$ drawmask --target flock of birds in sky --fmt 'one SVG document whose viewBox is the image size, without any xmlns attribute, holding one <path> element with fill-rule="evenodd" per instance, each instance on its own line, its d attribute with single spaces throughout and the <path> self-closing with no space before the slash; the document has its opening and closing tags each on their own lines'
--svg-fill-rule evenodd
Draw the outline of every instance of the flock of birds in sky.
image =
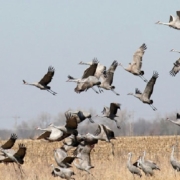
<svg viewBox="0 0 180 180">
<path fill-rule="evenodd" d="M 44 139 L 50 142 L 63 140 L 63 144 L 60 148 L 54 149 L 54 157 L 58 166 L 56 168 L 52 163 L 52 176 L 59 176 L 66 180 L 75 179 L 71 176 L 75 175 L 71 168 L 73 163 L 76 168 L 87 172 L 96 179 L 90 171 L 90 169 L 95 167 L 91 163 L 90 152 L 99 141 L 105 141 L 111 143 L 112 147 L 112 153 L 114 156 L 114 145 L 111 141 L 111 139 L 116 139 L 113 130 L 103 124 L 99 124 L 95 133 L 79 134 L 77 128 L 78 128 L 78 124 L 87 119 L 92 123 L 94 123 L 90 113 L 80 110 L 76 111 L 68 110 L 65 112 L 66 124 L 62 126 L 56 126 L 52 124 L 45 128 L 38 127 L 37 130 L 40 130 L 44 132 L 36 139 Z M 143 56 L 147 48 L 146 44 L 142 44 L 134 54 L 132 62 L 126 67 L 114 60 L 108 69 L 95 58 L 90 62 L 86 63 L 82 62 L 78 64 L 89 66 L 84 72 L 81 78 L 75 78 L 69 75 L 67 82 L 75 82 L 76 86 L 74 90 L 77 93 L 84 92 L 91 88 L 97 93 L 101 93 L 104 90 L 109 90 L 117 95 L 121 95 L 116 92 L 113 83 L 114 74 L 117 67 L 120 66 L 125 70 L 132 74 L 141 78 L 146 84 L 143 94 L 137 87 L 135 90 L 135 94 L 127 93 L 137 98 L 145 104 L 149 104 L 152 109 L 156 112 L 157 108 L 153 104 L 153 100 L 150 99 L 154 89 L 154 86 L 159 75 L 157 71 L 153 71 L 152 78 L 148 81 L 144 76 L 145 72 L 142 69 Z M 12 134 L 8 141 L 0 147 L 0 162 L 17 164 L 22 175 L 24 173 L 20 165 L 24 163 L 24 159 L 27 149 L 24 144 L 19 144 L 19 149 L 15 152 L 12 148 L 17 138 L 17 134 Z M 153 170 L 156 169 L 161 170 L 153 161 L 145 160 L 145 151 L 143 157 L 140 156 L 136 162 L 132 164 L 131 159 L 132 153 L 128 153 L 127 169 L 134 175 L 142 176 L 141 170 L 147 175 L 153 176 Z M 49 66 L 48 71 L 39 82 L 29 83 L 23 80 L 24 85 L 32 85 L 42 90 L 46 90 L 53 95 L 57 94 L 48 84 L 50 83 L 54 75 L 55 71 L 54 67 Z M 102 113 L 101 117 L 105 117 L 115 122 L 118 129 L 120 129 L 120 125 L 116 118 L 118 109 L 120 109 L 121 104 L 116 102 L 112 102 L 109 107 L 104 107 Z M 180 30 L 180 11 L 177 11 L 177 17 L 170 16 L 169 24 L 158 21 L 157 24 L 167 25 L 175 29 Z M 174 150 L 175 146 L 173 146 L 170 161 L 172 166 L 176 171 L 180 171 L 180 163 L 174 157 Z M 173 77 L 180 71 L 180 58 L 174 64 L 174 65 L 170 73 Z M 180 126 L 180 115 L 177 113 L 177 121 L 169 120 Z M 73 156 L 68 156 L 68 151 L 74 147 Z M 179 52 L 173 49 L 172 48 L 171 52 Z M 97 91 L 95 87 L 99 88 Z"/>
</svg>

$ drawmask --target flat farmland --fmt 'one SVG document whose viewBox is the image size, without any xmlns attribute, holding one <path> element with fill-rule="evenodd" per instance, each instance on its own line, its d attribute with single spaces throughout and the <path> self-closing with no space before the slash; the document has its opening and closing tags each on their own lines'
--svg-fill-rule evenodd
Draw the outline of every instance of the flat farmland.
<svg viewBox="0 0 180 180">
<path fill-rule="evenodd" d="M 127 154 L 132 151 L 132 162 L 134 162 L 141 154 L 142 156 L 144 149 L 146 152 L 146 159 L 152 160 L 158 164 L 161 170 L 162 171 L 153 171 L 155 172 L 153 177 L 146 177 L 142 171 L 143 176 L 141 178 L 142 180 L 146 179 L 150 179 L 159 180 L 165 179 L 169 180 L 180 179 L 180 173 L 175 173 L 170 163 L 170 156 L 172 149 L 172 145 L 177 144 L 174 156 L 180 160 L 179 145 L 180 137 L 176 136 L 138 136 L 134 137 L 119 137 L 115 140 L 111 141 L 114 143 L 114 157 L 112 154 L 112 147 L 110 143 L 103 142 L 99 142 L 92 151 L 91 155 L 92 165 L 96 167 L 90 170 L 93 176 L 82 171 L 78 170 L 74 167 L 73 168 L 76 175 L 72 176 L 77 180 L 92 180 L 96 179 L 101 180 L 129 180 L 134 179 L 132 175 L 128 170 L 126 166 L 127 162 Z M 25 162 L 22 166 L 22 168 L 25 173 L 25 175 L 21 178 L 19 169 L 15 165 L 15 171 L 12 164 L 6 165 L 2 163 L 0 165 L 0 170 L 1 172 L 0 179 L 5 179 L 10 180 L 10 179 L 43 180 L 48 180 L 55 179 L 51 174 L 51 169 L 50 164 L 56 165 L 54 158 L 53 149 L 57 148 L 61 146 L 62 142 L 55 142 L 51 143 L 41 140 L 17 140 L 15 145 L 13 149 L 18 149 L 18 144 L 23 143 L 27 148 L 27 153 L 25 158 Z M 72 151 L 68 152 L 71 156 Z M 135 179 L 141 179 L 136 176 Z M 1 145 L 4 141 L 0 141 Z M 56 179 L 62 179 L 60 178 L 55 178 Z"/>
</svg>

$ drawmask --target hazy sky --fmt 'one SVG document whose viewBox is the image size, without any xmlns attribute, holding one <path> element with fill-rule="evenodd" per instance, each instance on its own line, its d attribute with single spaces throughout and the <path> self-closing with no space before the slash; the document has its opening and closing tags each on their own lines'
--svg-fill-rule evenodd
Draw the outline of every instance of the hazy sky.
<svg viewBox="0 0 180 180">
<path fill-rule="evenodd" d="M 112 102 L 118 102 L 122 104 L 122 109 L 126 109 L 130 111 L 134 111 L 135 118 L 142 117 L 149 119 L 154 117 L 158 114 L 165 114 L 171 112 L 178 112 L 180 106 L 179 97 L 180 87 L 178 84 L 180 81 L 180 73 L 175 77 L 170 77 L 169 72 L 173 66 L 174 61 L 178 59 L 180 54 L 168 52 L 173 48 L 180 50 L 179 40 L 180 38 L 180 31 L 161 25 L 154 24 L 159 20 L 168 23 L 170 14 L 175 15 L 179 4 L 179 0 L 167 1 L 168 0 L 151 1 L 137 0 L 139 1 L 97 0 L 73 0 L 69 1 L 65 0 L 26 0 L 20 1 L 0 0 L 0 58 L 1 66 L 0 75 L 1 79 L 0 108 L 0 113 L 1 127 L 11 128 L 14 123 L 13 116 L 21 116 L 20 120 L 26 121 L 35 118 L 43 112 L 48 112 L 54 117 L 60 112 L 64 112 L 69 108 L 73 109 L 82 108 L 87 110 L 91 108 L 95 109 L 97 113 L 101 113 L 103 106 L 107 106 Z M 92 89 L 77 95 L 74 91 L 76 83 L 67 83 L 66 81 L 69 74 L 75 77 L 81 77 L 86 66 L 81 66 L 77 64 L 81 61 L 90 61 L 95 57 L 108 68 L 114 59 L 126 66 L 132 61 L 133 53 L 144 43 L 146 43 L 147 49 L 144 55 L 142 68 L 145 72 L 145 78 L 150 79 L 154 70 L 158 71 L 159 77 L 156 82 L 152 96 L 151 96 L 158 111 L 154 112 L 148 105 L 144 104 L 137 99 L 131 96 L 127 96 L 127 93 L 134 92 L 138 87 L 142 92 L 147 84 L 140 79 L 125 71 L 119 66 L 116 70 L 113 84 L 120 96 L 117 96 L 110 91 L 105 91 L 101 94 L 96 94 Z M 56 70 L 54 77 L 50 85 L 53 90 L 58 93 L 56 97 L 46 91 L 42 91 L 37 88 L 23 85 L 22 80 L 24 79 L 29 82 L 38 82 L 44 75 L 47 71 L 49 65 L 54 66 Z"/>
</svg>

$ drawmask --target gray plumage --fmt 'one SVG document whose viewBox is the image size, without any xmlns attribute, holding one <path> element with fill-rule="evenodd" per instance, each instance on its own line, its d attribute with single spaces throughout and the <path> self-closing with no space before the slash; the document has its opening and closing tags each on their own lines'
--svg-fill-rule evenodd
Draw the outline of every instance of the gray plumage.
<svg viewBox="0 0 180 180">
<path fill-rule="evenodd" d="M 44 76 L 39 82 L 31 83 L 29 83 L 24 80 L 23 81 L 24 84 L 27 85 L 31 85 L 36 87 L 42 90 L 46 90 L 52 94 L 54 95 L 58 94 L 56 92 L 52 91 L 50 86 L 47 85 L 51 82 L 51 81 L 54 75 L 55 71 L 54 67 L 50 66 L 49 65 L 48 71 Z"/>
<path fill-rule="evenodd" d="M 54 167 L 53 163 L 51 166 L 52 168 L 52 173 L 51 171 L 52 176 L 57 177 L 58 176 L 62 178 L 63 179 L 69 180 L 73 179 L 76 180 L 70 176 L 76 175 L 75 174 L 72 170 L 68 168 Z"/>
<path fill-rule="evenodd" d="M 153 176 L 154 173 L 152 168 L 144 163 L 142 161 L 141 156 L 139 160 L 138 159 L 139 165 L 145 174 L 146 176 L 150 176 L 148 175 Z"/>
<path fill-rule="evenodd" d="M 105 89 L 106 90 L 110 90 L 116 94 L 116 95 L 120 95 L 114 90 L 115 88 L 115 86 L 112 86 L 114 75 L 114 73 L 118 65 L 118 62 L 116 60 L 114 61 L 113 62 L 107 71 L 104 71 L 102 75 L 100 77 L 101 82 L 100 85 L 98 85 L 100 93 L 102 91 L 101 88 Z"/>
<path fill-rule="evenodd" d="M 103 115 L 102 116 L 96 115 L 100 117 L 105 117 L 111 120 L 115 121 L 117 128 L 120 129 L 120 127 L 117 123 L 118 121 L 114 118 L 119 116 L 115 115 L 117 114 L 118 108 L 119 110 L 121 105 L 122 104 L 118 103 L 112 102 L 114 103 L 110 103 L 110 107 L 105 107 L 107 106 L 104 107 L 102 113 Z"/>
<path fill-rule="evenodd" d="M 176 115 L 176 120 L 172 120 L 168 118 L 166 119 L 171 122 L 172 122 L 172 123 L 177 125 L 180 126 L 180 114 L 178 112 Z"/>
<path fill-rule="evenodd" d="M 131 163 L 131 161 L 132 153 L 130 153 L 132 152 L 128 153 L 128 157 L 127 166 L 128 170 L 133 174 L 134 177 L 135 173 L 137 175 L 140 177 L 142 176 L 141 171 L 135 166 Z"/>
<path fill-rule="evenodd" d="M 64 136 L 65 134 L 64 138 L 65 138 L 71 135 L 72 134 L 74 134 L 76 136 L 78 135 L 77 126 L 78 128 L 78 123 L 76 117 L 72 115 L 72 114 L 67 111 L 65 113 L 66 120 L 66 124 L 63 126 L 58 126 L 52 125 L 53 127 L 58 129 L 63 132 Z"/>
<path fill-rule="evenodd" d="M 84 111 L 80 110 L 76 111 L 69 111 L 71 110 L 67 111 L 77 118 L 77 122 L 80 123 L 83 121 L 88 118 L 91 123 L 95 123 L 94 122 L 91 117 L 91 113 Z"/>
<path fill-rule="evenodd" d="M 17 139 L 18 138 L 16 134 L 11 134 L 11 137 L 2 145 L 0 147 L 4 149 L 11 149 L 14 145 Z"/>
<path fill-rule="evenodd" d="M 129 63 L 129 66 L 125 68 L 121 63 L 119 65 L 123 67 L 124 69 L 125 70 L 130 73 L 134 75 L 139 76 L 143 81 L 147 82 L 147 78 L 146 80 L 143 75 L 144 75 L 144 71 L 141 70 L 143 57 L 144 53 L 147 48 L 146 44 L 143 43 L 134 54 L 133 57 L 133 59 L 131 63 Z"/>
<path fill-rule="evenodd" d="M 93 168 L 95 167 L 91 165 L 91 160 L 90 153 L 91 151 L 94 147 L 94 145 L 86 145 L 82 147 L 81 148 L 81 149 L 77 151 L 77 157 L 79 158 L 78 160 L 78 164 L 75 162 L 72 163 L 79 169 L 87 172 L 91 174 L 89 170 L 92 168 Z"/>
<path fill-rule="evenodd" d="M 177 16 L 175 17 L 171 15 L 170 16 L 169 22 L 168 23 L 160 22 L 161 21 L 156 22 L 156 24 L 160 24 L 168 26 L 177 30 L 180 30 L 180 11 L 176 11 Z"/>
<path fill-rule="evenodd" d="M 44 131 L 37 139 L 44 139 L 50 141 L 58 141 L 62 140 L 63 134 L 63 132 L 62 131 L 58 129 L 53 127 L 53 124 L 51 124 L 46 128 L 42 128 L 38 127 L 35 129 L 39 130 Z"/>
<path fill-rule="evenodd" d="M 73 162 L 75 158 L 78 158 L 76 157 L 72 157 L 68 156 L 66 151 L 62 148 L 57 148 L 59 149 L 54 149 L 54 157 L 56 162 L 58 166 L 63 168 L 67 168 L 71 167 L 71 163 Z"/>
<path fill-rule="evenodd" d="M 103 65 L 99 63 L 98 64 L 96 68 L 96 70 L 94 76 L 98 79 L 99 79 L 106 69 L 106 66 Z M 91 62 L 82 62 L 82 61 L 78 64 L 83 65 L 87 65 L 91 66 L 93 64 L 93 60 L 99 61 L 96 59 L 98 58 L 94 58 Z"/>
<path fill-rule="evenodd" d="M 180 162 L 175 159 L 174 156 L 175 145 L 173 145 L 171 154 L 170 158 L 170 162 L 174 170 L 179 171 L 180 171 Z"/>
<path fill-rule="evenodd" d="M 144 103 L 149 104 L 150 106 L 154 111 L 158 109 L 154 107 L 153 104 L 153 100 L 150 99 L 151 96 L 153 92 L 154 86 L 159 75 L 155 70 L 153 73 L 153 75 L 147 84 L 143 93 L 141 93 L 139 89 L 136 88 L 135 93 L 136 94 L 130 93 L 128 93 L 128 95 L 132 95 L 137 98 Z"/>
<path fill-rule="evenodd" d="M 6 157 L 2 160 L 0 161 L 2 162 L 6 162 L 6 163 L 10 162 L 14 162 L 18 164 L 19 165 L 24 163 L 24 158 L 26 154 L 26 148 L 24 144 L 19 144 L 19 148 L 17 152 L 11 151 L 7 151 L 1 148 L 0 151 L 5 154 Z"/>
<path fill-rule="evenodd" d="M 101 83 L 95 76 L 96 69 L 98 64 L 99 63 L 97 59 L 93 59 L 92 64 L 85 70 L 83 75 L 82 78 L 75 78 L 69 75 L 68 78 L 67 82 L 76 82 L 77 84 L 76 88 L 74 89 L 76 93 L 80 93 L 84 91 L 86 91 L 90 88 L 91 88 L 97 93 L 98 93 L 93 87 L 93 86 L 98 85 L 102 84 Z"/>
<path fill-rule="evenodd" d="M 176 62 L 175 62 L 173 67 L 171 71 L 170 70 L 170 75 L 174 77 L 176 76 L 176 75 L 180 70 L 180 57 L 177 61 L 176 59 Z"/>
<path fill-rule="evenodd" d="M 157 164 L 150 160 L 145 160 L 145 156 L 146 152 L 144 150 L 143 154 L 142 161 L 145 165 L 149 166 L 154 170 L 160 170 L 160 169 Z"/>
</svg>

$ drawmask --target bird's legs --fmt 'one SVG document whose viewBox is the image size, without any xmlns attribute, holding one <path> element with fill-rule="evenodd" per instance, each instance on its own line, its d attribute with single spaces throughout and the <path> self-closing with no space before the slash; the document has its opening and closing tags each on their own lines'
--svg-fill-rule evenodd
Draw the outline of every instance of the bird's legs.
<svg viewBox="0 0 180 180">
<path fill-rule="evenodd" d="M 96 92 L 96 90 L 93 86 L 92 89 L 98 94 L 99 94 L 97 90 Z"/>
<path fill-rule="evenodd" d="M 115 93 L 117 95 L 121 95 L 119 94 L 112 88 L 111 87 L 111 91 Z"/>
<path fill-rule="evenodd" d="M 112 152 L 111 150 L 113 157 L 114 155 L 114 143 L 113 143 L 110 141 L 112 148 Z"/>
<path fill-rule="evenodd" d="M 118 124 L 117 120 L 114 119 L 115 122 L 118 129 L 122 129 L 121 128 Z"/>
<path fill-rule="evenodd" d="M 90 118 L 88 118 L 91 123 L 94 123 L 94 121 Z"/>
<path fill-rule="evenodd" d="M 49 89 L 47 89 L 47 91 L 54 95 L 58 94 L 57 93 Z"/>
<path fill-rule="evenodd" d="M 140 75 L 139 76 L 144 82 L 148 82 L 148 80 L 143 77 L 145 76 Z"/>
<path fill-rule="evenodd" d="M 155 111 L 158 109 L 151 104 L 149 104 L 151 108 Z"/>
<path fill-rule="evenodd" d="M 103 91 L 99 86 L 98 88 L 100 93 L 103 92 Z"/>
<path fill-rule="evenodd" d="M 84 170 L 87 172 L 95 179 L 98 179 L 88 170 Z"/>
</svg>

